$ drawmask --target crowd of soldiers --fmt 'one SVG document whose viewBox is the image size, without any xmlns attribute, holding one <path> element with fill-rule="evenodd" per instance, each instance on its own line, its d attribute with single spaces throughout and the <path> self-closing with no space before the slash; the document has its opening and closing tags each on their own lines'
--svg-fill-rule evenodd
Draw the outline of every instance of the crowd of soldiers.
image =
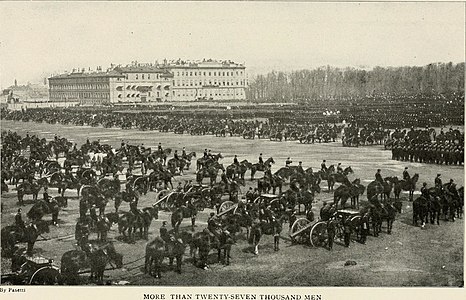
<svg viewBox="0 0 466 300">
<path fill-rule="evenodd" d="M 392 146 L 392 159 L 397 160 L 414 162 L 425 163 L 432 163 L 450 165 L 462 165 L 464 162 L 464 144 L 434 143 L 425 142 L 425 143 L 411 145 L 407 143 L 405 144 Z"/>
</svg>

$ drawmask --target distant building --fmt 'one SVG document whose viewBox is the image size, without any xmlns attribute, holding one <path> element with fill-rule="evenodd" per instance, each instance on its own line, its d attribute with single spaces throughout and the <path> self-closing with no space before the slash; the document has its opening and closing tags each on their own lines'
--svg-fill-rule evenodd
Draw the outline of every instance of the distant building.
<svg viewBox="0 0 466 300">
<path fill-rule="evenodd" d="M 50 101 L 77 101 L 86 105 L 96 105 L 114 103 L 152 102 L 210 100 L 244 100 L 247 83 L 244 65 L 239 64 L 228 61 L 221 61 L 205 60 L 201 62 L 187 62 L 178 60 L 170 62 L 165 61 L 161 64 L 142 64 L 134 63 L 125 67 L 119 66 L 112 68 L 107 71 L 87 72 L 81 71 L 49 77 L 49 91 Z"/>
</svg>

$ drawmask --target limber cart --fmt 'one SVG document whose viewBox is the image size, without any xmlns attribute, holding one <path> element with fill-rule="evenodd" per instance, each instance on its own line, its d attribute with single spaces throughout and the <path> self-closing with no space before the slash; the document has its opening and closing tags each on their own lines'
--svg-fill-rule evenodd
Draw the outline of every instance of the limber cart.
<svg viewBox="0 0 466 300">
<path fill-rule="evenodd" d="M 298 218 L 293 224 L 291 228 L 290 239 L 291 237 L 292 242 L 302 244 L 310 243 L 314 247 L 325 247 L 328 242 L 327 224 L 328 220 L 319 220 L 312 222 L 306 218 Z M 335 240 L 343 241 L 343 225 L 341 221 L 344 218 L 353 224 L 359 224 L 361 217 L 359 211 L 351 209 L 341 209 L 336 211 L 332 218 L 338 220 L 335 230 Z"/>
<path fill-rule="evenodd" d="M 52 260 L 43 257 L 37 256 L 33 257 L 29 257 L 25 255 L 21 255 L 21 256 L 15 259 L 22 261 L 18 271 L 13 273 L 6 274 L 2 274 L 1 279 L 1 284 L 26 285 L 51 285 L 58 284 L 60 279 L 60 271 L 58 267 L 54 265 Z"/>
</svg>

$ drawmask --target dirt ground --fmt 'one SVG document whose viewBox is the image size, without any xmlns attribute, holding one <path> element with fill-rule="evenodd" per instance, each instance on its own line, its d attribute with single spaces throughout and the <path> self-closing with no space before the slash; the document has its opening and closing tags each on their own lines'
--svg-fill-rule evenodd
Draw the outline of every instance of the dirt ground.
<svg viewBox="0 0 466 300">
<path fill-rule="evenodd" d="M 109 232 L 109 237 L 115 240 L 117 250 L 124 255 L 125 269 L 106 271 L 107 279 L 115 283 L 127 281 L 131 285 L 230 286 L 385 286 L 393 287 L 410 286 L 459 286 L 463 284 L 464 228 L 464 219 L 458 219 L 454 222 L 441 221 L 440 226 L 428 224 L 424 229 L 412 225 L 412 212 L 411 203 L 407 201 L 407 194 L 403 194 L 403 212 L 397 216 L 392 234 L 382 233 L 378 238 L 369 236 L 365 245 L 354 242 L 348 249 L 338 242 L 332 251 L 307 245 L 292 245 L 289 238 L 287 223 L 281 239 L 280 251 L 274 252 L 272 238 L 268 235 L 261 241 L 260 254 L 255 257 L 243 234 L 239 235 L 232 251 L 231 265 L 227 266 L 216 263 L 216 254 L 212 254 L 210 268 L 205 270 L 194 267 L 187 251 L 184 262 L 182 274 L 177 274 L 167 266 L 161 279 L 155 279 L 143 273 L 141 268 L 146 240 L 139 240 L 134 244 L 128 244 L 119 240 L 116 226 Z M 273 167 L 274 171 L 285 165 L 285 159 L 289 156 L 295 165 L 301 160 L 304 166 L 319 169 L 322 160 L 327 159 L 327 165 L 341 163 L 343 167 L 351 166 L 355 173 L 350 175 L 350 179 L 360 178 L 364 186 L 373 180 L 376 169 L 381 168 L 383 176 L 401 176 L 404 167 L 408 165 L 410 174 L 419 173 L 420 177 L 417 191 L 424 181 L 433 186 L 436 173 L 441 173 L 444 182 L 452 178 L 462 187 L 464 180 L 464 166 L 448 166 L 392 161 L 390 151 L 384 151 L 382 146 L 346 148 L 337 143 L 303 145 L 296 141 L 282 142 L 273 142 L 266 140 L 248 140 L 238 137 L 219 138 L 211 136 L 178 135 L 151 131 L 142 132 L 135 129 L 128 130 L 29 123 L 2 120 L 2 130 L 11 129 L 23 135 L 27 132 L 51 139 L 57 134 L 80 144 L 84 143 L 87 137 L 118 147 L 122 139 L 132 144 L 139 144 L 156 149 L 159 142 L 165 147 L 180 150 L 184 146 L 188 152 L 196 151 L 199 158 L 206 147 L 214 153 L 222 152 L 224 166 L 231 164 L 235 153 L 240 160 L 247 159 L 252 162 L 256 162 L 261 151 L 264 158 L 273 157 L 276 163 Z M 59 265 L 61 256 L 65 251 L 75 249 L 74 228 L 78 214 L 78 202 L 76 191 L 67 191 L 69 206 L 60 212 L 59 227 L 51 227 L 50 233 L 44 235 L 48 240 L 38 241 L 35 246 L 36 254 L 51 258 Z M 1 222 L 2 227 L 13 223 L 17 207 L 16 191 L 10 185 L 10 192 L 2 195 L 3 210 Z M 157 237 L 162 220 L 169 220 L 170 214 L 162 211 L 150 227 L 149 238 Z M 321 208 L 322 201 L 334 198 L 323 182 L 314 207 L 316 212 Z M 206 209 L 198 215 L 196 231 L 204 229 L 210 210 Z M 175 178 L 174 185 L 189 179 L 195 179 L 193 166 L 186 174 Z M 140 207 L 148 206 L 154 202 L 155 193 L 149 193 L 140 200 Z M 243 195 L 250 186 L 257 186 L 257 180 L 251 183 L 249 170 L 246 174 L 246 186 L 242 188 Z M 10 261 L 2 257 L 1 274 L 9 272 Z M 183 230 L 190 230 L 189 220 L 185 220 L 182 225 Z M 355 266 L 343 266 L 348 259 L 357 262 Z M 23 214 L 31 207 L 33 201 L 28 201 Z M 52 188 L 48 192 L 54 196 L 58 192 Z M 130 210 L 125 203 L 121 210 Z M 255 178 L 263 176 L 260 171 Z M 114 208 L 109 204 L 108 212 Z"/>
</svg>

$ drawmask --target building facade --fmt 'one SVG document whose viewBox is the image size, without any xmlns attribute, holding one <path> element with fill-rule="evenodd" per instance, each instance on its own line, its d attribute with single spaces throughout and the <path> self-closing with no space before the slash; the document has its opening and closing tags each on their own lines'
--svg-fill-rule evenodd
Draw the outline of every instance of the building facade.
<svg viewBox="0 0 466 300">
<path fill-rule="evenodd" d="M 78 102 L 82 104 L 93 105 L 100 105 L 115 102 L 115 95 L 110 88 L 115 86 L 117 81 L 121 81 L 124 77 L 121 73 L 109 71 L 111 72 L 94 72 L 92 73 L 76 72 L 69 74 L 63 74 L 49 78 L 49 100 L 53 102 Z"/>
<path fill-rule="evenodd" d="M 186 62 L 178 60 L 170 62 L 165 61 L 161 64 L 139 64 L 135 63 L 124 67 L 118 66 L 110 69 L 106 72 L 99 71 L 95 72 L 74 72 L 70 74 L 63 74 L 49 78 L 49 91 L 50 101 L 77 101 L 82 104 L 89 105 L 98 105 L 114 103 L 153 102 L 180 101 L 237 100 L 245 100 L 246 96 L 245 89 L 248 85 L 244 66 L 230 61 L 221 61 L 205 60 L 201 62 Z"/>
<path fill-rule="evenodd" d="M 173 101 L 219 100 L 246 100 L 245 90 L 247 86 L 247 80 L 244 66 L 239 64 L 228 61 L 218 62 L 210 61 L 196 62 L 192 63 L 188 62 L 179 62 L 170 63 L 167 67 L 173 75 L 173 82 L 172 93 Z"/>
</svg>

